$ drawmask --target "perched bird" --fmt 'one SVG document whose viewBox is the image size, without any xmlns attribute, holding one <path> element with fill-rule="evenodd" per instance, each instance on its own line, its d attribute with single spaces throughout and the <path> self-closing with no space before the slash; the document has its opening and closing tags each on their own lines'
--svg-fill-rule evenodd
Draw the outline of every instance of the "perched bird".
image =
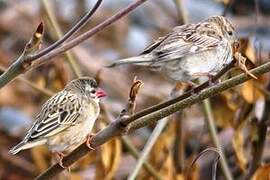
<svg viewBox="0 0 270 180">
<path fill-rule="evenodd" d="M 233 60 L 233 44 L 237 41 L 234 28 L 226 18 L 222 16 L 213 16 L 201 22 L 193 24 L 188 24 L 176 27 L 169 33 L 165 36 L 160 38 L 155 42 L 151 44 L 138 56 L 115 61 L 107 67 L 112 67 L 124 64 L 135 64 L 149 67 L 152 70 L 160 71 L 164 73 L 172 79 L 178 82 L 190 82 L 201 76 L 208 76 L 210 80 L 212 76 L 219 72 L 224 66 Z"/>
<path fill-rule="evenodd" d="M 60 164 L 63 168 L 62 160 L 63 156 L 73 150 L 85 141 L 88 147 L 91 148 L 90 141 L 90 135 L 94 124 L 100 112 L 99 103 L 100 98 L 106 96 L 106 94 L 103 90 L 99 88 L 95 80 L 89 77 L 81 77 L 83 78 L 76 79 L 67 84 L 64 89 L 53 96 L 43 105 L 40 112 L 36 117 L 34 123 L 23 140 L 9 151 L 11 154 L 15 154 L 22 150 L 31 148 L 38 145 L 47 145 L 50 151 L 57 154 L 60 159 Z"/>
</svg>

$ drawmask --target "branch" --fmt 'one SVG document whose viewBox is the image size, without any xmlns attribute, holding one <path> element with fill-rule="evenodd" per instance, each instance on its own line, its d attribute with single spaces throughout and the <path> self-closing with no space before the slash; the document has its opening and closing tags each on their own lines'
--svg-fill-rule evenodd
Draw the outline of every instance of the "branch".
<svg viewBox="0 0 270 180">
<path fill-rule="evenodd" d="M 135 77 L 129 93 L 129 97 L 128 102 L 125 109 L 121 111 L 121 115 L 123 119 L 123 116 L 128 114 L 131 115 L 134 113 L 136 104 L 135 103 L 136 98 L 139 90 L 143 84 L 140 80 L 139 82 L 136 77 Z M 140 154 L 138 150 L 136 148 L 130 141 L 128 138 L 129 137 L 121 136 L 121 139 L 123 143 L 131 154 L 137 159 L 141 158 L 140 157 Z M 144 161 L 143 164 L 144 167 L 147 172 L 155 178 L 155 179 L 159 180 L 163 179 L 161 177 L 154 167 L 146 161 Z M 101 104 L 101 108 L 109 121 L 109 122 L 113 122 L 113 120 L 112 115 L 108 112 L 107 111 L 103 104 Z"/>
<path fill-rule="evenodd" d="M 142 151 L 134 169 L 127 179 L 128 180 L 132 180 L 136 179 L 137 176 L 143 164 L 146 160 L 149 154 L 161 133 L 167 124 L 169 118 L 165 118 L 160 121 L 159 121 L 151 134 L 145 145 L 143 150 Z"/>
<path fill-rule="evenodd" d="M 205 123 L 209 131 L 210 136 L 213 143 L 219 152 L 221 165 L 221 168 L 224 174 L 226 180 L 232 180 L 233 178 L 228 165 L 225 154 L 224 153 L 220 142 L 218 136 L 217 130 L 216 128 L 214 119 L 211 106 L 210 101 L 209 99 L 205 99 L 203 102 L 203 108 L 205 116 Z"/>
<path fill-rule="evenodd" d="M 192 95 L 192 93 L 196 94 L 197 93 L 209 86 L 209 81 L 206 82 L 194 88 L 192 91 L 189 91 L 180 96 L 164 102 L 160 104 L 155 105 L 151 107 L 138 112 L 129 118 L 122 122 L 122 125 L 125 126 L 127 125 L 136 119 L 140 118 L 146 115 L 159 110 L 173 104 L 182 100 Z M 215 81 L 228 71 L 234 66 L 235 62 L 236 61 L 233 61 L 224 68 L 215 76 L 213 77 L 213 81 Z"/>
<path fill-rule="evenodd" d="M 23 82 L 28 85 L 32 88 L 45 95 L 48 97 L 50 97 L 54 95 L 55 93 L 48 89 L 41 87 L 36 84 L 35 84 L 27 79 L 23 77 L 18 77 L 18 80 Z M 0 65 L 0 71 L 1 73 L 5 71 L 7 69 L 3 67 L 5 66 Z"/>
<path fill-rule="evenodd" d="M 143 3 L 147 1 L 148 0 L 138 0 L 136 1 L 109 18 L 96 26 L 90 30 L 77 37 L 60 47 L 54 50 L 42 57 L 34 61 L 36 61 L 36 62 L 34 66 L 35 67 L 45 63 L 44 61 L 49 62 L 46 60 L 48 60 L 56 56 L 61 54 L 70 49 L 78 45 L 89 38 L 96 34 L 107 27 L 113 23 L 117 21 L 126 15 L 139 6 Z"/>
<path fill-rule="evenodd" d="M 34 55 L 33 55 L 26 60 L 29 62 L 31 62 L 43 56 L 62 44 L 67 40 L 73 35 L 87 23 L 99 7 L 101 4 L 102 0 L 98 0 L 94 6 L 79 22 L 74 26 L 60 39 L 54 43 L 50 46 L 42 50 Z"/>
<path fill-rule="evenodd" d="M 43 23 L 41 22 L 34 33 L 33 34 L 31 38 L 25 46 L 23 52 L 19 58 L 0 76 L 0 87 L 2 87 L 17 76 L 18 75 L 22 73 L 32 65 L 30 64 L 25 62 L 25 59 L 30 55 L 33 53 L 35 53 L 40 48 L 43 35 L 44 31 Z"/>
<path fill-rule="evenodd" d="M 137 129 L 153 123 L 175 112 L 185 108 L 191 105 L 199 102 L 205 99 L 213 96 L 221 92 L 234 87 L 249 80 L 251 77 L 245 74 L 241 74 L 237 76 L 223 82 L 219 84 L 215 85 L 200 92 L 193 96 L 186 95 L 191 93 L 190 92 L 183 95 L 174 99 L 167 101 L 158 105 L 154 106 L 156 108 L 149 108 L 145 110 L 135 114 L 127 119 L 123 119 L 117 118 L 114 122 L 110 123 L 107 127 L 100 131 L 94 136 L 93 136 L 91 144 L 94 149 L 100 146 L 115 137 L 123 135 L 124 131 L 123 127 L 129 128 L 129 130 L 135 130 Z M 64 158 L 63 162 L 65 166 L 69 166 L 88 153 L 89 153 L 89 149 L 84 143 L 76 149 L 66 157 Z M 39 176 L 38 175 L 37 179 L 48 179 L 54 176 L 64 170 L 58 163 L 52 166 Z M 258 76 L 270 71 L 270 61 L 250 71 L 254 75 Z M 148 114 L 136 119 L 139 115 L 146 114 L 144 113 L 149 111 L 153 111 Z M 130 124 L 126 123 L 130 121 Z M 199 86 L 196 90 L 198 91 Z M 157 108 L 162 107 L 159 109 Z"/>
<path fill-rule="evenodd" d="M 63 45 L 59 47 L 59 44 L 53 45 L 59 48 L 50 48 L 51 46 L 41 52 L 36 54 L 36 55 L 29 56 L 22 58 L 18 58 L 15 63 L 13 63 L 7 71 L 0 76 L 0 88 L 1 88 L 20 74 L 30 70 L 30 69 L 35 68 L 45 63 L 48 63 L 50 59 L 64 53 L 66 51 L 76 46 L 94 35 L 110 25 L 123 17 L 139 6 L 143 3 L 147 1 L 148 0 L 138 0 L 136 1 L 109 18 L 101 23 L 90 30 L 77 37 Z M 66 37 L 66 35 L 62 37 Z M 69 35 L 67 39 L 70 37 Z M 24 65 L 26 64 L 27 66 Z"/>
<path fill-rule="evenodd" d="M 51 27 L 53 34 L 56 34 L 57 38 L 61 40 L 62 40 L 61 37 L 63 37 L 63 33 L 57 20 L 53 11 L 52 7 L 51 2 L 46 0 L 41 0 L 42 3 L 51 26 L 48 27 Z M 82 73 L 72 53 L 68 51 L 66 52 L 65 53 L 66 59 L 68 62 L 76 77 L 78 77 L 82 76 Z M 89 15 L 93 14 L 92 12 L 93 10 L 83 18 L 75 27 L 77 26 L 78 28 L 82 27 L 87 20 L 89 20 Z M 101 1 L 97 1 L 96 6 L 98 6 L 93 8 L 95 11 L 99 5 Z M 82 22 L 83 24 L 79 23 Z M 40 54 L 41 52 L 37 53 Z M 69 31 L 72 32 L 72 31 L 73 30 Z M 68 34 L 67 32 L 66 36 Z M 37 55 L 36 53 L 35 57 Z M 77 30 L 78 32 L 78 29 Z"/>
<path fill-rule="evenodd" d="M 123 142 L 123 143 L 131 154 L 137 159 L 141 158 L 140 157 L 140 154 L 138 150 L 134 146 L 126 136 L 122 136 L 122 138 L 121 138 Z M 162 180 L 161 176 L 157 170 L 156 170 L 147 160 L 143 162 L 143 165 L 145 169 L 149 174 L 153 176 L 154 179 L 158 180 Z"/>
<path fill-rule="evenodd" d="M 236 76 L 230 79 L 218 84 L 211 87 L 203 90 L 195 95 L 191 96 L 187 95 L 192 93 L 191 92 L 187 93 L 182 96 L 176 98 L 157 105 L 149 108 L 140 112 L 135 114 L 135 115 L 125 120 L 122 124 L 126 124 L 125 123 L 130 121 L 131 120 L 135 122 L 130 123 L 129 125 L 131 130 L 133 130 L 146 126 L 146 125 L 155 123 L 156 121 L 176 112 L 189 106 L 196 103 L 200 102 L 205 99 L 211 97 L 220 93 L 221 92 L 234 87 L 247 81 L 251 79 L 252 78 L 244 73 L 243 73 L 241 74 Z M 250 71 L 254 75 L 258 76 L 270 71 L 270 62 L 268 62 Z M 145 114 L 144 116 L 136 119 L 136 121 L 132 120 L 136 117 L 140 115 L 137 114 L 139 114 Z M 145 113 L 147 112 L 150 112 L 146 114 Z"/>
</svg>

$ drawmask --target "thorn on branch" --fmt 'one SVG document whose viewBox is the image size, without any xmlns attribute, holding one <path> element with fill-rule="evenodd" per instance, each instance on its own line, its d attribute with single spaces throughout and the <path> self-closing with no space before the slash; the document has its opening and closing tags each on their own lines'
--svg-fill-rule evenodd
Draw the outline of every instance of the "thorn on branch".
<svg viewBox="0 0 270 180">
<path fill-rule="evenodd" d="M 138 94 L 141 87 L 142 87 L 143 83 L 141 80 L 137 80 L 137 77 L 135 76 L 132 84 L 130 88 L 129 95 L 128 104 L 127 102 L 126 108 L 121 111 L 120 116 L 120 124 L 125 131 L 127 132 L 129 130 L 127 130 L 128 128 L 127 127 L 129 123 L 122 123 L 132 115 L 134 114 L 136 105 L 136 98 Z"/>
<path fill-rule="evenodd" d="M 137 95 L 140 88 L 142 87 L 143 83 L 141 80 L 137 80 L 137 78 L 135 75 L 133 82 L 133 83 L 130 89 L 129 95 L 129 99 L 128 101 L 132 103 L 134 103 Z"/>
<path fill-rule="evenodd" d="M 38 26 L 36 30 L 29 41 L 26 45 L 24 50 L 26 54 L 24 55 L 32 55 L 30 54 L 34 53 L 41 48 L 41 44 L 43 35 L 44 33 L 44 29 L 43 22 L 41 22 Z"/>
<path fill-rule="evenodd" d="M 136 104 L 135 101 L 140 88 L 142 87 L 143 83 L 141 80 L 137 80 L 137 78 L 135 75 L 133 82 L 133 83 L 130 89 L 129 93 L 129 97 L 128 102 L 126 108 L 126 114 L 131 115 L 134 113 Z"/>
<path fill-rule="evenodd" d="M 25 46 L 24 51 L 21 57 L 22 57 L 22 65 L 24 69 L 28 69 L 31 66 L 32 62 L 27 60 L 29 56 L 33 55 L 34 54 L 41 48 L 42 40 L 44 32 L 44 28 L 43 23 L 42 21 L 38 26 L 36 30 L 33 34 L 31 38 L 27 44 Z"/>
</svg>

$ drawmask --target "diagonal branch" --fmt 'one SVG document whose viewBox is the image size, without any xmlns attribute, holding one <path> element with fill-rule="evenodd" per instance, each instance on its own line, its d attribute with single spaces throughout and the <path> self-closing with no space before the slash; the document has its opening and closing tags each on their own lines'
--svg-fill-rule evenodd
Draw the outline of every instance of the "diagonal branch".
<svg viewBox="0 0 270 180">
<path fill-rule="evenodd" d="M 51 51 L 57 47 L 58 47 L 66 41 L 80 29 L 87 23 L 99 7 L 101 4 L 102 0 L 98 0 L 94 6 L 79 22 L 74 26 L 60 39 L 48 47 L 42 50 L 34 55 L 31 56 L 26 60 L 30 62 L 39 58 L 43 56 Z"/>
<path fill-rule="evenodd" d="M 198 103 L 207 98 L 211 97 L 220 93 L 228 89 L 232 88 L 245 82 L 253 78 L 245 74 L 241 74 L 234 77 L 223 82 L 206 89 L 204 89 L 195 95 L 191 96 L 188 97 L 179 101 L 176 100 L 177 98 L 170 100 L 172 101 L 167 101 L 156 106 L 158 106 L 163 107 L 161 108 L 155 108 L 155 111 L 137 119 L 128 126 L 130 126 L 130 130 L 134 130 L 156 122 L 156 121 L 176 112 L 189 106 L 193 104 Z M 254 75 L 258 76 L 270 71 L 270 62 L 268 62 L 250 71 Z M 130 119 L 126 119 L 126 121 L 133 119 L 133 115 Z M 182 96 L 178 97 L 179 98 Z"/>
<path fill-rule="evenodd" d="M 49 60 L 59 55 L 76 46 L 99 32 L 115 22 L 123 17 L 139 6 L 143 3 L 147 1 L 148 0 L 137 0 L 131 4 L 106 20 L 96 26 L 88 31 L 73 39 L 59 47 L 59 44 L 55 45 L 53 45 L 59 48 L 57 48 L 46 50 L 46 54 L 45 51 L 40 58 L 39 56 L 33 54 L 26 56 L 22 58 L 18 58 L 10 67 L 7 71 L 0 76 L 0 88 L 1 88 L 6 84 L 15 78 L 19 75 L 28 71 L 33 68 L 35 68 L 45 63 L 51 62 Z"/>
<path fill-rule="evenodd" d="M 195 94 L 209 86 L 209 81 L 208 81 L 202 84 L 197 87 L 195 87 L 192 91 L 188 91 L 188 92 L 180 96 L 167 101 L 160 104 L 155 105 L 151 107 L 138 112 L 129 118 L 122 122 L 122 123 L 124 126 L 139 118 L 144 116 L 148 114 L 156 111 L 173 104 L 186 98 L 191 96 L 193 92 Z M 228 71 L 234 66 L 235 61 L 233 61 L 224 68 L 215 76 L 213 77 L 213 81 L 215 81 Z"/>
<path fill-rule="evenodd" d="M 57 20 L 54 12 L 52 8 L 52 6 L 51 2 L 46 0 L 42 0 L 41 3 L 42 3 L 45 10 L 46 15 L 47 15 L 50 26 L 53 32 L 54 35 L 55 33 L 58 39 L 63 39 L 60 37 L 63 37 L 63 33 Z M 68 62 L 76 77 L 78 77 L 82 76 L 82 73 L 72 53 L 68 51 L 68 52 L 65 53 L 66 59 Z M 91 10 L 86 16 L 82 18 L 82 19 L 78 24 L 74 26 L 80 27 L 80 22 L 83 22 L 86 23 L 86 21 L 91 14 L 93 14 L 92 11 L 94 10 Z M 98 6 L 100 1 L 98 1 L 95 6 Z M 41 53 L 41 51 L 34 55 L 35 56 Z M 73 27 L 65 36 L 66 35 L 70 32 L 72 32 Z M 97 9 L 97 7 L 95 7 L 92 9 Z M 86 19 L 85 22 L 84 21 L 84 19 Z"/>
<path fill-rule="evenodd" d="M 123 120 L 119 118 L 110 124 L 105 128 L 97 133 L 92 139 L 91 144 L 93 148 L 97 148 L 111 139 L 117 136 L 123 135 L 123 133 L 132 131 L 145 126 L 153 123 L 180 110 L 199 102 L 205 99 L 213 96 L 221 92 L 234 87 L 247 81 L 252 77 L 245 74 L 241 74 L 230 79 L 206 89 L 204 89 L 196 94 L 192 96 L 188 96 L 181 99 L 182 96 L 176 98 L 165 102 L 160 104 L 154 108 L 156 110 L 138 118 L 133 118 L 139 115 L 137 113 L 130 117 Z M 63 161 L 64 164 L 68 166 L 72 164 L 85 155 L 89 152 L 89 148 L 84 144 L 82 144 L 65 158 Z M 52 166 L 39 176 L 38 175 L 37 179 L 48 179 L 52 177 L 64 170 L 58 163 Z M 250 71 L 253 75 L 259 76 L 265 73 L 270 71 L 270 61 Z M 128 126 L 125 132 L 124 126 Z M 163 107 L 158 109 L 157 107 Z"/>
<path fill-rule="evenodd" d="M 36 60 L 34 67 L 38 66 L 46 62 L 50 59 L 61 54 L 70 49 L 78 45 L 89 38 L 96 34 L 107 27 L 120 19 L 126 15 L 139 6 L 143 3 L 147 1 L 148 0 L 138 0 L 136 1 L 125 8 L 121 10 L 117 13 L 88 31 L 70 41 L 56 49 L 55 49 L 49 53 L 42 57 Z"/>
</svg>

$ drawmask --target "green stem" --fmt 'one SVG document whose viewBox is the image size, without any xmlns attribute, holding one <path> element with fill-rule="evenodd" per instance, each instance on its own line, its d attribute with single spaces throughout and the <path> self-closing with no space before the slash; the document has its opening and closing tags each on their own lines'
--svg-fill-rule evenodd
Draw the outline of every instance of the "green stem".
<svg viewBox="0 0 270 180">
<path fill-rule="evenodd" d="M 159 121 L 154 129 L 147 142 L 138 160 L 134 170 L 133 170 L 131 174 L 128 178 L 128 180 L 134 180 L 137 176 L 143 164 L 146 160 L 152 148 L 162 131 L 165 127 L 168 121 L 168 118 L 167 118 Z"/>
<path fill-rule="evenodd" d="M 229 169 L 228 163 L 227 163 L 224 152 L 223 152 L 221 144 L 218 138 L 218 134 L 216 129 L 213 115 L 211 105 L 209 99 L 205 99 L 203 102 L 203 108 L 205 116 L 205 121 L 207 128 L 208 128 L 211 139 L 214 145 L 218 150 L 220 153 L 220 157 L 221 167 L 225 177 L 228 180 L 232 180 L 233 178 Z"/>
<path fill-rule="evenodd" d="M 46 0 L 42 0 L 41 2 L 42 2 L 46 12 L 49 20 L 52 26 L 51 26 L 54 32 L 57 36 L 60 39 L 63 35 L 63 33 L 56 18 L 51 6 L 50 1 Z M 76 62 L 74 57 L 71 53 L 67 51 L 66 53 L 65 51 L 65 55 L 70 66 L 73 71 L 77 77 L 83 76 L 82 75 L 81 70 Z"/>
<path fill-rule="evenodd" d="M 137 159 L 139 159 L 140 155 L 140 153 L 138 151 L 130 141 L 127 137 L 123 136 L 121 139 L 124 144 L 128 149 L 131 154 Z M 151 175 L 156 179 L 158 180 L 162 180 L 161 176 L 159 174 L 153 167 L 149 162 L 145 161 L 144 160 L 143 165 L 147 172 Z"/>
</svg>

